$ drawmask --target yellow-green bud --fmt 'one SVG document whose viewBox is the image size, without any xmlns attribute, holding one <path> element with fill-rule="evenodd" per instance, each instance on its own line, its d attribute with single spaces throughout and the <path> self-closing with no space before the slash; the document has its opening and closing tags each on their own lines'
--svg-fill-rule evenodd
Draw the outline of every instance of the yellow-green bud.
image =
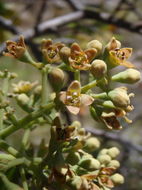
<svg viewBox="0 0 142 190">
<path fill-rule="evenodd" d="M 107 155 L 103 154 L 105 155 L 99 155 L 97 159 L 99 160 L 101 164 L 105 164 L 105 165 L 109 163 L 110 163 L 111 159 L 111 157 L 110 156 L 106 154 Z"/>
<path fill-rule="evenodd" d="M 52 69 L 49 73 L 48 75 L 49 81 L 51 85 L 55 91 L 59 91 L 62 87 L 64 82 L 64 73 L 61 69 L 57 68 L 52 68 Z"/>
<path fill-rule="evenodd" d="M 86 133 L 85 129 L 84 128 L 80 128 L 79 130 L 78 128 L 78 134 L 81 135 L 85 135 Z"/>
<path fill-rule="evenodd" d="M 34 93 L 37 95 L 41 95 L 42 87 L 40 84 L 39 86 L 38 86 L 34 89 Z"/>
<path fill-rule="evenodd" d="M 123 184 L 124 182 L 124 177 L 118 173 L 115 174 L 111 176 L 111 180 L 116 184 Z"/>
<path fill-rule="evenodd" d="M 96 150 L 96 149 L 100 147 L 100 143 L 98 139 L 94 137 L 92 137 L 88 138 L 85 142 L 84 147 L 83 149 L 88 152 L 92 152 Z"/>
<path fill-rule="evenodd" d="M 140 79 L 140 72 L 134 69 L 130 68 L 131 69 L 128 69 L 113 76 L 112 77 L 112 81 L 120 82 L 123 83 L 132 84 L 138 82 Z"/>
<path fill-rule="evenodd" d="M 72 190 L 79 190 L 80 189 L 82 184 L 82 180 L 81 177 L 77 176 L 76 176 L 72 178 L 71 178 L 67 181 L 67 185 L 69 185 L 70 186 Z"/>
<path fill-rule="evenodd" d="M 108 151 L 108 149 L 102 149 L 99 153 L 99 155 L 106 155 Z"/>
<path fill-rule="evenodd" d="M 120 152 L 118 148 L 117 147 L 113 147 L 109 149 L 108 150 L 107 154 L 112 158 L 116 158 L 119 154 Z"/>
<path fill-rule="evenodd" d="M 77 152 L 72 152 L 70 153 L 69 153 L 66 159 L 66 160 L 69 164 L 74 165 L 78 163 L 80 159 L 81 158 L 79 153 Z"/>
<path fill-rule="evenodd" d="M 101 78 L 105 76 L 103 75 L 105 75 L 107 71 L 107 67 L 106 63 L 102 60 L 97 59 L 92 62 L 90 70 L 93 75 L 96 79 L 100 79 Z"/>
<path fill-rule="evenodd" d="M 90 41 L 87 45 L 88 50 L 90 48 L 95 48 L 97 51 L 97 55 L 96 53 L 97 56 L 101 54 L 103 48 L 102 43 L 97 40 L 94 40 Z"/>
<path fill-rule="evenodd" d="M 115 160 L 111 160 L 108 166 L 111 167 L 117 168 L 116 169 L 120 167 L 120 165 L 119 161 Z"/>
<path fill-rule="evenodd" d="M 61 48 L 60 53 L 59 51 L 60 57 L 65 63 L 68 63 L 68 59 L 71 53 L 71 52 L 70 48 L 66 47 L 62 47 L 64 48 Z"/>
<path fill-rule="evenodd" d="M 100 168 L 100 163 L 97 159 L 91 158 L 86 159 L 88 158 L 84 159 L 82 159 L 79 164 L 80 166 L 90 171 L 92 171 L 96 170 Z"/>
<path fill-rule="evenodd" d="M 23 93 L 17 96 L 17 101 L 22 105 L 27 105 L 29 102 L 29 97 L 25 94 Z"/>
<path fill-rule="evenodd" d="M 118 88 L 117 88 L 109 92 L 108 95 L 116 107 L 117 106 L 122 108 L 126 108 L 129 104 L 130 106 L 130 99 L 127 93 L 127 90 L 125 88 L 121 87 L 120 87 Z"/>
<path fill-rule="evenodd" d="M 71 124 L 77 128 L 81 128 L 81 123 L 79 121 L 75 121 Z"/>
</svg>

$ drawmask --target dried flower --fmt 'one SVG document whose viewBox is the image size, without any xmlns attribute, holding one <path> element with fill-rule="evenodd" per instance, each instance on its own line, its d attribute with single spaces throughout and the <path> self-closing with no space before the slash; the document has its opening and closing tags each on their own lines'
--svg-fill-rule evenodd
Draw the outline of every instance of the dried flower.
<svg viewBox="0 0 142 190">
<path fill-rule="evenodd" d="M 47 62 L 48 63 L 54 63 L 60 61 L 60 59 L 59 52 L 62 47 L 64 47 L 64 44 L 60 43 L 55 43 L 54 45 L 51 39 L 45 40 L 45 38 L 42 42 L 42 47 L 41 47 L 44 58 Z"/>
<path fill-rule="evenodd" d="M 77 43 L 73 43 L 71 47 L 71 54 L 69 58 L 69 63 L 72 68 L 82 70 L 88 70 L 90 67 L 91 66 L 90 63 L 95 57 L 97 52 L 98 51 L 93 48 L 88 49 L 84 51 L 83 51 Z"/>
<path fill-rule="evenodd" d="M 94 99 L 90 96 L 85 94 L 81 94 L 81 87 L 79 82 L 77 81 L 73 81 L 69 86 L 66 92 L 64 92 L 64 91 L 60 93 L 60 100 L 65 104 L 67 108 L 71 113 L 75 114 L 75 115 L 79 113 L 81 106 L 87 106 L 93 103 Z"/>
</svg>

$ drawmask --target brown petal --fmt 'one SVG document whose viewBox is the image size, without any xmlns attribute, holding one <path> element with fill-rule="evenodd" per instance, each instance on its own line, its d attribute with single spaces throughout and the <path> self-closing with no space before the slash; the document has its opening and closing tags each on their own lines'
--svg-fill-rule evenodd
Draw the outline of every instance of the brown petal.
<svg viewBox="0 0 142 190">
<path fill-rule="evenodd" d="M 93 48 L 86 50 L 85 53 L 86 54 L 89 61 L 90 62 L 94 59 L 97 53 L 97 50 Z"/>
<path fill-rule="evenodd" d="M 122 61 L 124 62 L 120 62 L 120 65 L 130 68 L 134 68 L 135 66 L 131 63 L 127 61 Z"/>
<path fill-rule="evenodd" d="M 66 97 L 66 93 L 67 92 L 63 91 L 61 93 L 60 91 L 59 97 L 60 101 L 62 101 L 65 105 Z"/>
<path fill-rule="evenodd" d="M 77 43 L 73 43 L 71 47 L 71 53 L 75 52 L 76 51 L 80 51 L 78 52 L 82 51 L 80 47 Z"/>
<path fill-rule="evenodd" d="M 51 44 L 52 46 L 52 40 L 50 39 L 46 39 L 48 40 L 44 39 L 42 40 L 41 49 L 45 49 L 48 48 Z"/>
<path fill-rule="evenodd" d="M 81 85 L 80 85 L 79 81 L 76 80 L 72 82 L 69 86 L 67 90 L 68 91 L 75 91 L 80 93 L 81 89 Z"/>
<path fill-rule="evenodd" d="M 17 41 L 17 45 L 22 47 L 26 48 L 26 46 L 24 40 L 24 36 L 21 35 L 18 42 Z"/>
<path fill-rule="evenodd" d="M 79 113 L 80 109 L 80 107 L 70 106 L 66 106 L 67 108 L 72 114 L 77 115 Z"/>
<path fill-rule="evenodd" d="M 112 37 L 111 41 L 110 42 L 110 50 L 113 50 L 117 48 L 117 43 L 115 37 Z"/>
<path fill-rule="evenodd" d="M 91 105 L 92 104 L 94 100 L 90 95 L 82 94 L 81 95 L 81 104 L 85 106 Z"/>
</svg>

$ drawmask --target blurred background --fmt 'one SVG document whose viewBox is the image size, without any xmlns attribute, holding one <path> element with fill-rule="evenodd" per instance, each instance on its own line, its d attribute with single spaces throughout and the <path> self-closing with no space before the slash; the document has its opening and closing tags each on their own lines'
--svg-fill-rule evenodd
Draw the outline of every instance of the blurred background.
<svg viewBox="0 0 142 190">
<path fill-rule="evenodd" d="M 83 49 L 86 43 L 94 39 L 100 40 L 104 45 L 114 36 L 122 42 L 123 47 L 133 47 L 133 55 L 130 60 L 141 73 L 142 69 L 142 0 L 4 0 L 0 0 L 0 50 L 1 54 L 0 59 L 0 70 L 8 69 L 9 71 L 18 73 L 18 77 L 14 82 L 21 80 L 28 80 L 32 82 L 40 79 L 39 72 L 31 66 L 3 56 L 2 53 L 5 49 L 4 41 L 11 39 L 17 40 L 20 34 L 24 35 L 27 46 L 36 60 L 41 61 L 40 42 L 42 38 L 53 38 L 55 42 L 60 41 L 68 45 L 75 41 L 79 43 Z M 120 132 L 112 132 L 99 127 L 99 124 L 94 122 L 90 117 L 89 119 L 86 112 L 80 114 L 79 118 L 84 127 L 100 138 L 103 147 L 118 146 L 121 150 L 121 154 L 119 157 L 121 164 L 120 172 L 125 176 L 125 184 L 115 190 L 142 190 L 142 131 L 141 127 L 142 123 L 142 96 L 142 81 L 132 87 L 128 86 L 130 92 L 135 92 L 135 98 L 131 101 L 135 108 L 130 115 L 129 118 L 133 120 L 133 123 L 127 126 L 127 124 L 122 122 L 123 128 Z M 37 147 L 42 138 L 49 139 L 48 127 L 46 126 L 32 131 L 31 140 L 34 145 Z M 14 146 L 19 147 L 22 131 L 19 131 L 7 139 Z M 24 113 L 18 108 L 19 117 L 23 116 Z M 120 67 L 112 71 L 116 73 L 123 68 Z M 68 118 L 69 121 L 77 118 Z"/>
</svg>

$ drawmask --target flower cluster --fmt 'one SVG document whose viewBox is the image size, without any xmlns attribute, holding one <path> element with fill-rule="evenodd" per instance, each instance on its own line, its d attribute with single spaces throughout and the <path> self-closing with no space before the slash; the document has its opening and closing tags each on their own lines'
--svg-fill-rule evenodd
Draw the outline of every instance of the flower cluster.
<svg viewBox="0 0 142 190">
<path fill-rule="evenodd" d="M 21 81 L 17 84 L 13 84 L 12 92 L 8 93 L 8 89 L 9 80 L 14 79 L 14 75 L 7 72 L 1 72 L 0 76 L 6 85 L 2 89 L 0 95 L 0 125 L 1 123 L 0 135 L 1 139 L 5 138 L 14 132 L 22 128 L 25 132 L 23 136 L 22 145 L 19 151 L 10 146 L 3 140 L 1 140 L 0 145 L 5 153 L 0 154 L 0 178 L 7 188 L 12 186 L 14 190 L 21 189 L 21 184 L 25 189 L 62 190 L 109 190 L 118 185 L 122 184 L 124 180 L 123 176 L 116 171 L 121 165 L 115 158 L 120 154 L 118 147 L 100 149 L 100 141 L 85 130 L 78 121 L 72 121 L 72 114 L 77 116 L 90 114 L 94 120 L 106 127 L 106 129 L 117 130 L 122 129 L 121 120 L 122 119 L 129 123 L 133 122 L 126 116 L 135 108 L 131 104 L 131 97 L 134 96 L 124 84 L 134 84 L 140 80 L 140 72 L 134 68 L 134 65 L 128 61 L 132 53 L 132 48 L 125 48 L 121 47 L 121 43 L 113 37 L 104 47 L 98 40 L 91 40 L 83 50 L 77 43 L 73 43 L 70 47 L 60 42 L 55 44 L 51 39 L 44 39 L 41 46 L 42 62 L 36 62 L 31 56 L 25 44 L 23 36 L 17 42 L 7 41 L 7 51 L 3 55 L 12 57 L 22 62 L 30 64 L 38 69 L 41 76 L 41 83 L 25 81 Z M 47 145 L 43 140 L 39 147 L 34 147 L 30 142 L 30 134 L 35 127 L 44 125 L 46 124 L 50 125 L 50 140 Z M 23 118 L 17 119 L 17 113 L 13 107 L 13 104 L 8 103 L 7 98 L 15 98 L 17 104 L 26 114 Z M 9 177 L 13 173 L 19 173 L 24 180 L 23 184 L 18 180 L 17 185 L 11 182 L 7 176 L 7 172 Z M 111 70 L 121 65 L 126 70 L 112 74 Z M 113 87 L 118 83 L 122 83 L 124 85 Z M 20 165 L 20 167 L 15 166 Z"/>
</svg>

